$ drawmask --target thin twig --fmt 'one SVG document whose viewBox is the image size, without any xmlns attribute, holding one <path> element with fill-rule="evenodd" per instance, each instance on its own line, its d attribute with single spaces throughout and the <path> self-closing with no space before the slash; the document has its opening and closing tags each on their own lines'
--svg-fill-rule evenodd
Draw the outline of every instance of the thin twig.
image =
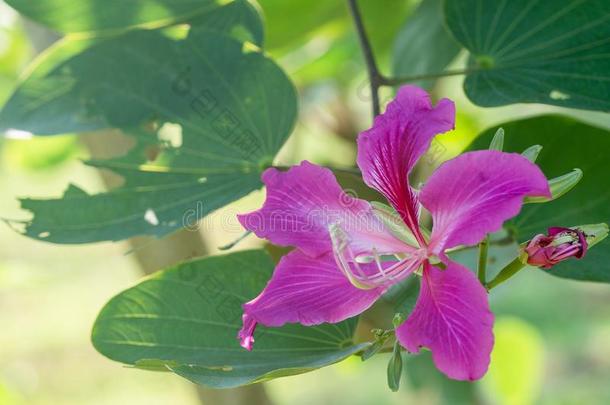
<svg viewBox="0 0 610 405">
<path fill-rule="evenodd" d="M 393 345 L 385 347 L 384 347 L 377 352 L 376 353 L 376 354 L 385 353 L 390 353 L 394 351 Z M 362 350 L 353 354 L 360 357 L 362 357 L 362 356 L 366 350 Z M 405 350 L 405 349 L 401 347 L 401 350 Z"/>
<path fill-rule="evenodd" d="M 381 85 L 381 79 L 369 39 L 366 32 L 362 19 L 360 11 L 357 4 L 357 0 L 348 0 L 348 4 L 351 12 L 365 61 L 369 78 L 371 91 L 372 103 L 372 108 L 373 118 L 380 114 L 379 88 Z"/>
<path fill-rule="evenodd" d="M 237 238 L 230 242 L 224 245 L 218 247 L 219 250 L 223 251 L 232 249 L 235 246 L 240 242 L 251 234 L 252 234 L 252 231 L 248 230 L 241 235 Z"/>
<path fill-rule="evenodd" d="M 488 254 L 489 240 L 489 235 L 487 235 L 484 240 L 480 243 L 479 247 L 478 274 L 478 278 L 482 285 L 486 285 L 486 270 Z"/>
<path fill-rule="evenodd" d="M 402 77 L 387 77 L 380 75 L 379 80 L 379 85 L 384 86 L 397 86 L 405 83 L 409 83 L 418 81 L 438 78 L 452 76 L 460 75 L 464 75 L 482 70 L 491 70 L 489 69 L 484 69 L 477 67 L 472 67 L 463 69 L 449 70 L 442 72 L 418 75 Z"/>
<path fill-rule="evenodd" d="M 485 286 L 488 291 L 492 289 L 501 284 L 512 277 L 526 266 L 518 256 L 517 258 L 503 268 L 496 276 L 496 277 L 486 284 Z"/>
</svg>

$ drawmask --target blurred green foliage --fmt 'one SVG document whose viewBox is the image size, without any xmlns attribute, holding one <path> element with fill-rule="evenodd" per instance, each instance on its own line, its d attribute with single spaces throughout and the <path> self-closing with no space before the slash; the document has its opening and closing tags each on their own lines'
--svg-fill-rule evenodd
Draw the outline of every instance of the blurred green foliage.
<svg viewBox="0 0 610 405">
<path fill-rule="evenodd" d="M 11 139 L 5 140 L 2 148 L 3 160 L 10 166 L 27 170 L 36 171 L 48 169 L 58 166 L 70 159 L 84 156 L 86 154 L 82 149 L 77 136 L 73 135 L 65 135 L 49 138 L 36 137 L 31 139 Z"/>
<path fill-rule="evenodd" d="M 540 333 L 536 328 L 517 318 L 498 318 L 494 327 L 495 343 L 490 368 L 488 373 L 482 382 L 484 387 L 488 389 L 490 397 L 495 399 L 501 405 L 523 405 L 536 404 L 543 383 L 544 363 L 544 342 Z"/>
<path fill-rule="evenodd" d="M 433 368 L 429 355 L 405 356 L 406 377 L 398 394 L 388 393 L 385 383 L 386 355 L 371 359 L 363 366 L 357 358 L 307 375 L 270 382 L 268 391 L 278 404 L 391 404 L 414 403 L 437 404 L 481 403 L 502 404 L 605 404 L 610 402 L 610 391 L 606 383 L 610 371 L 608 290 L 602 286 L 569 282 L 529 268 L 493 295 L 492 306 L 497 315 L 495 356 L 489 375 L 481 383 L 471 384 L 449 381 Z M 6 367 L 0 372 L 0 404 L 33 404 L 84 403 L 88 404 L 194 402 L 190 388 L 176 379 L 116 367 L 92 352 L 86 335 L 97 311 L 110 296 L 132 284 L 137 276 L 130 256 L 124 257 L 124 249 L 106 244 L 91 247 L 58 249 L 18 237 L 3 227 L 0 251 L 0 303 L 5 330 L 0 338 L 0 355 Z M 260 0 L 265 19 L 266 50 L 293 76 L 301 96 L 301 122 L 277 159 L 287 164 L 306 158 L 323 163 L 347 166 L 354 162 L 356 132 L 369 125 L 365 78 L 361 55 L 344 2 Z M 12 195 L 55 194 L 70 180 L 92 185 L 100 180 L 73 163 L 83 152 L 73 135 L 50 139 L 6 140 L 2 143 L 2 212 L 18 213 Z M 434 43 L 440 30 L 438 24 L 428 32 L 408 29 L 410 14 L 420 4 L 415 1 L 362 1 L 361 6 L 376 54 L 385 73 L 393 67 L 407 75 L 422 72 L 414 67 L 424 60 L 410 61 L 418 34 Z M 467 99 L 458 97 L 458 120 L 456 132 L 439 137 L 416 175 L 423 180 L 432 167 L 462 151 L 481 130 L 481 116 L 497 122 L 509 112 L 511 120 L 541 110 L 535 106 L 490 110 L 476 109 Z M 9 95 L 32 50 L 19 21 L 0 28 L 0 100 Z M 429 69 L 443 68 L 453 60 L 452 50 L 440 52 L 426 41 L 417 52 L 426 52 Z M 434 99 L 457 90 L 462 83 L 442 79 L 433 94 Z M 507 252 L 514 254 L 514 244 L 489 254 L 497 270 Z M 542 141 L 557 131 L 543 126 L 538 129 L 539 141 L 554 158 L 557 152 Z M 361 196 L 368 192 L 359 180 L 348 177 L 340 181 Z M 236 235 L 218 231 L 208 237 L 213 246 Z M 150 14 L 139 14 L 137 24 L 168 11 L 159 8 Z M 257 205 L 250 202 L 229 206 L 241 213 Z M 568 127 L 566 136 L 582 133 L 584 126 Z M 71 21 L 58 19 L 60 26 L 83 29 Z M 477 256 L 467 251 L 461 261 L 471 261 Z M 391 53 L 399 47 L 404 60 Z M 62 1 L 74 13 L 74 2 Z M 108 28 L 93 18 L 94 27 Z M 572 165 L 567 156 L 558 163 Z M 582 111 L 570 111 L 574 115 L 586 117 Z M 591 146 L 582 141 L 577 149 Z M 596 118 L 608 122 L 607 114 Z M 83 363 L 89 372 L 82 373 Z"/>
</svg>

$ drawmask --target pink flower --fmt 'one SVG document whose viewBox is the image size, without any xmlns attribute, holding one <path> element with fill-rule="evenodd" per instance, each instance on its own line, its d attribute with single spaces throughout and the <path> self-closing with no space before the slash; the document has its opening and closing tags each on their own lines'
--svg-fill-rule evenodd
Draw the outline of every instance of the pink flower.
<svg viewBox="0 0 610 405">
<path fill-rule="evenodd" d="M 538 234 L 529 242 L 524 250 L 527 255 L 527 263 L 533 266 L 549 269 L 556 264 L 571 257 L 582 258 L 586 253 L 588 246 L 584 232 L 580 230 L 560 227 L 552 227 L 548 229 L 548 235 Z"/>
<path fill-rule="evenodd" d="M 444 98 L 433 108 L 426 92 L 414 86 L 404 86 L 388 106 L 386 112 L 376 118 L 372 128 L 360 134 L 358 141 L 358 163 L 366 184 L 383 194 L 398 214 L 407 232 L 397 232 L 377 215 L 370 203 L 350 196 L 343 192 L 331 171 L 305 161 L 285 172 L 269 168 L 262 177 L 267 189 L 266 201 L 260 210 L 238 217 L 244 227 L 277 245 L 296 246 L 295 250 L 282 258 L 268 284 L 259 296 L 244 305 L 243 327 L 239 334 L 243 346 L 251 351 L 256 323 L 274 327 L 290 322 L 312 325 L 338 322 L 354 316 L 368 309 L 389 287 L 422 268 L 420 295 L 413 311 L 405 322 L 397 328 L 397 338 L 406 349 L 416 353 L 423 345 L 431 350 L 436 366 L 450 378 L 473 381 L 486 373 L 493 344 L 493 315 L 489 309 L 486 291 L 471 271 L 448 258 L 444 251 L 457 246 L 478 244 L 488 233 L 499 230 L 504 221 L 519 213 L 524 196 L 550 196 L 547 180 L 538 167 L 520 155 L 489 150 L 465 153 L 443 164 L 433 173 L 420 191 L 409 186 L 409 174 L 435 135 L 454 129 L 454 103 Z M 430 212 L 434 226 L 429 237 L 420 229 L 419 214 L 422 206 Z"/>
</svg>

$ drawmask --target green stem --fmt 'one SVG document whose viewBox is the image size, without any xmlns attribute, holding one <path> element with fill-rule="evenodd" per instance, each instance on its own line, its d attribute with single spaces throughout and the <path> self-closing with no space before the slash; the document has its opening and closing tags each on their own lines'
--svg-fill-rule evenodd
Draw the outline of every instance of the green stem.
<svg viewBox="0 0 610 405">
<path fill-rule="evenodd" d="M 405 83 L 409 83 L 417 81 L 432 79 L 451 76 L 462 75 L 472 73 L 483 70 L 490 70 L 488 69 L 484 69 L 474 66 L 476 67 L 465 68 L 463 69 L 449 70 L 442 72 L 418 75 L 402 77 L 390 77 L 380 76 L 380 85 L 385 86 L 398 86 Z"/>
<path fill-rule="evenodd" d="M 494 279 L 493 279 L 485 285 L 488 291 L 495 287 L 499 285 L 515 275 L 518 272 L 526 266 L 518 256 L 517 258 L 510 263 L 499 272 Z"/>
<path fill-rule="evenodd" d="M 388 346 L 381 348 L 378 352 L 377 350 L 376 354 L 385 353 L 389 353 L 393 352 L 393 345 L 392 346 Z M 366 350 L 366 349 L 355 353 L 354 354 L 355 356 L 362 357 Z"/>
<path fill-rule="evenodd" d="M 489 241 L 489 236 L 488 234 L 480 244 L 479 247 L 478 271 L 478 278 L 481 284 L 485 285 L 486 281 L 486 268 L 488 255 Z"/>
<path fill-rule="evenodd" d="M 235 246 L 240 242 L 251 234 L 252 234 L 252 231 L 248 230 L 238 237 L 231 242 L 229 243 L 218 247 L 218 249 L 222 251 L 231 249 Z"/>
</svg>

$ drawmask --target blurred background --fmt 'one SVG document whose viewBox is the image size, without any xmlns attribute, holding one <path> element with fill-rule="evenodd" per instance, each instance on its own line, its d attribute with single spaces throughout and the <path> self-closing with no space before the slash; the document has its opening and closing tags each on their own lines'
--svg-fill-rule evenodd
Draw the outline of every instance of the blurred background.
<svg viewBox="0 0 610 405">
<path fill-rule="evenodd" d="M 264 199 L 264 192 L 257 192 L 205 218 L 197 236 L 178 233 L 163 241 L 139 238 L 126 243 L 101 243 L 83 246 L 54 245 L 27 239 L 3 225 L 0 230 L 0 404 L 200 404 L 195 386 L 173 375 L 129 369 L 96 353 L 89 341 L 90 329 L 99 310 L 110 297 L 130 286 L 148 272 L 196 254 L 218 252 L 218 247 L 237 238 L 242 232 L 234 213 L 252 210 Z M 610 404 L 610 291 L 608 286 L 574 282 L 534 271 L 524 272 L 495 291 L 490 302 L 497 316 L 496 343 L 490 373 L 481 381 L 474 384 L 451 382 L 435 371 L 428 355 L 406 357 L 406 371 L 399 393 L 391 393 L 386 385 L 386 355 L 380 355 L 363 364 L 358 357 L 308 374 L 276 380 L 265 385 L 268 396 L 276 404 L 454 404 L 458 403 L 521 404 Z M 370 103 L 364 65 L 345 3 L 337 0 L 322 2 L 266 0 L 260 2 L 267 20 L 267 49 L 296 83 L 300 96 L 300 123 L 282 151 L 278 163 L 289 165 L 305 158 L 321 164 L 354 165 L 356 134 L 370 125 Z M 123 153 L 127 146 L 119 134 L 100 133 L 39 138 L 0 137 L 0 218 L 25 219 L 16 197 L 58 196 L 69 181 L 93 193 L 112 185 L 113 179 L 81 164 L 80 160 L 92 155 Z M 433 89 L 434 96 L 456 99 L 458 112 L 457 131 L 439 138 L 434 147 L 435 159 L 424 159 L 424 165 L 434 165 L 459 153 L 482 130 L 508 119 L 558 111 L 610 129 L 609 115 L 533 105 L 485 109 L 475 107 L 462 94 L 460 77 L 438 80 Z M 4 102 L 31 59 L 56 37 L 24 21 L 0 0 L 0 103 Z M 363 15 L 383 72 L 391 71 L 392 39 L 408 18 L 418 1 L 362 1 Z M 258 246 L 261 242 L 249 237 L 238 249 Z M 464 64 L 464 55 L 458 55 L 452 66 Z M 392 94 L 388 91 L 382 95 L 386 102 Z"/>
</svg>

